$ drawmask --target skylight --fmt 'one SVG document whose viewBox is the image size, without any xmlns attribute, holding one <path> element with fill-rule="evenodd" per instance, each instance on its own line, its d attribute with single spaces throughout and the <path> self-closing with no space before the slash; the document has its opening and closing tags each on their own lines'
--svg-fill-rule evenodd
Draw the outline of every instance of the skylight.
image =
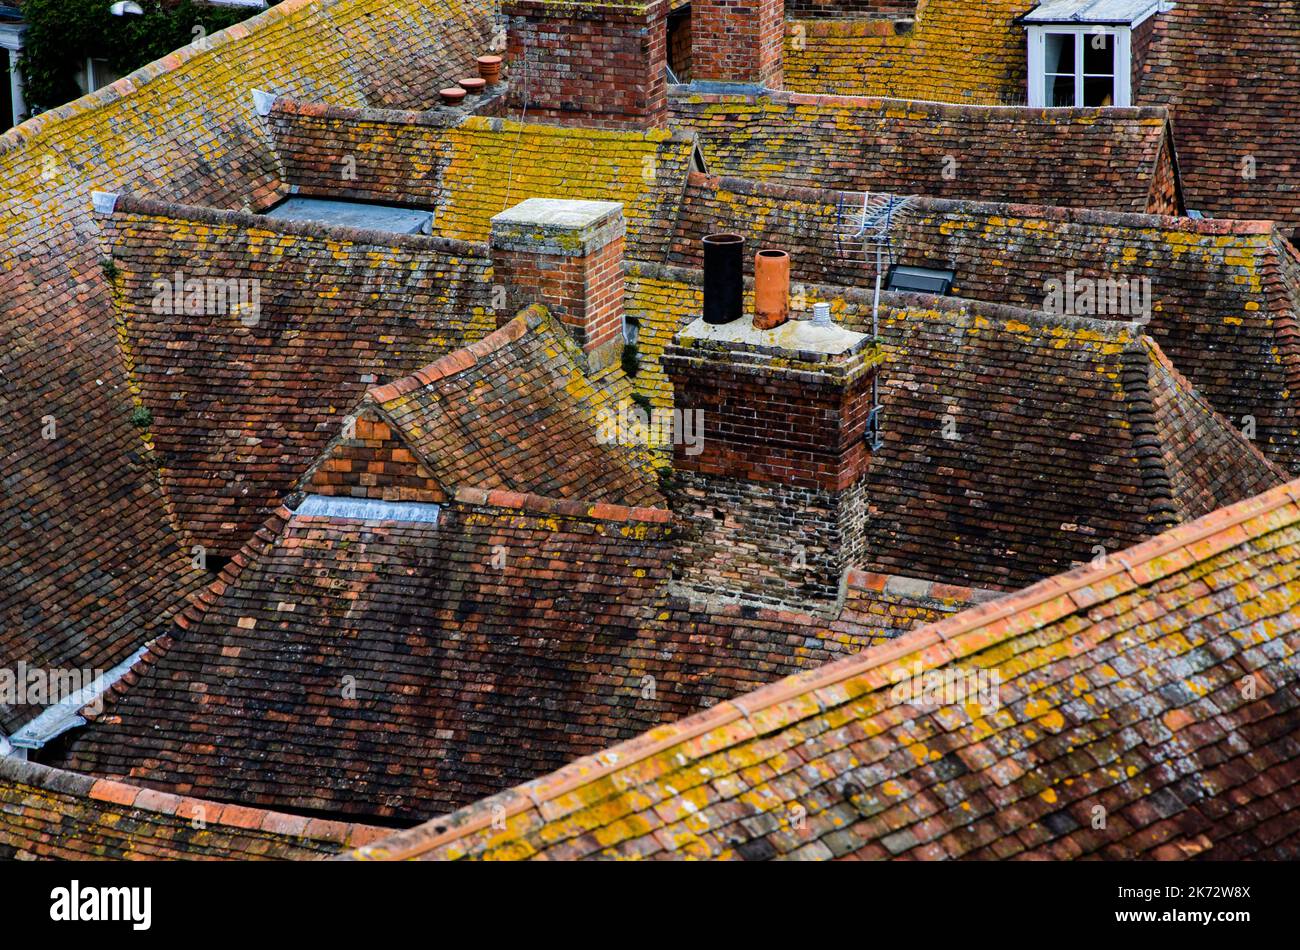
<svg viewBox="0 0 1300 950">
<path fill-rule="evenodd" d="M 891 291 L 919 293 L 943 296 L 949 294 L 955 274 L 954 270 L 925 268 L 919 267 L 896 265 L 889 273 L 887 289 Z"/>
</svg>

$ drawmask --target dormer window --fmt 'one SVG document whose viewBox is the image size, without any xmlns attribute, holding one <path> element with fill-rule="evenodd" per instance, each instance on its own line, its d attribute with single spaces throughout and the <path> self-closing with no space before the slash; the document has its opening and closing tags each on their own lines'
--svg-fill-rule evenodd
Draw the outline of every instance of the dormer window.
<svg viewBox="0 0 1300 950">
<path fill-rule="evenodd" d="M 1118 69 L 1118 47 L 1122 45 L 1127 55 L 1127 37 L 1116 32 L 1095 30 L 1055 31 L 1043 30 L 1036 38 L 1031 30 L 1031 44 L 1036 40 L 1041 44 L 1042 59 L 1040 101 L 1036 102 L 1031 91 L 1031 105 L 1053 108 L 1127 106 L 1131 100 L 1126 70 Z"/>
<path fill-rule="evenodd" d="M 1028 31 L 1028 104 L 1035 108 L 1127 107 L 1131 105 L 1135 32 L 1145 39 L 1148 31 L 1142 27 L 1152 16 L 1172 6 L 1162 0 L 1047 0 L 1020 19 Z"/>
</svg>

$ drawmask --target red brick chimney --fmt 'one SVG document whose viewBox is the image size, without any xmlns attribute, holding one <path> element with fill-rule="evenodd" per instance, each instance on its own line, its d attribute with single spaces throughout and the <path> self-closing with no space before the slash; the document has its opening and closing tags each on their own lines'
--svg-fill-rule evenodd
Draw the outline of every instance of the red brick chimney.
<svg viewBox="0 0 1300 950">
<path fill-rule="evenodd" d="M 667 15 L 669 0 L 649 0 L 645 2 L 561 2 L 557 0 L 505 0 L 501 12 L 510 19 L 507 54 L 510 70 L 507 103 L 514 115 L 526 108 L 528 118 L 579 126 L 620 129 L 662 128 L 667 122 Z"/>
<path fill-rule="evenodd" d="M 593 372 L 620 360 L 622 354 L 624 306 L 624 246 L 625 224 L 621 203 L 597 201 L 531 198 L 495 216 L 490 224 L 494 282 L 503 291 L 503 305 L 497 308 L 498 326 L 512 318 L 518 311 L 536 302 L 545 305 L 565 326 L 586 357 L 588 369 Z"/>
<path fill-rule="evenodd" d="M 866 485 L 871 453 L 872 382 L 884 357 L 873 339 L 827 320 L 792 320 L 764 331 L 745 318 L 718 325 L 699 319 L 680 332 L 661 357 L 664 370 L 672 382 L 675 412 L 681 416 L 683 429 L 703 434 L 701 439 L 674 444 L 672 505 L 698 529 L 681 541 L 674 576 L 688 588 L 712 595 L 739 593 L 756 600 L 798 605 L 835 603 L 845 570 L 861 561 L 865 548 Z"/>
<path fill-rule="evenodd" d="M 787 323 L 767 332 L 753 326 L 746 320 L 714 327 L 698 320 L 678 334 L 661 359 L 674 384 L 674 405 L 681 411 L 703 410 L 706 436 L 702 452 L 691 456 L 677 445 L 674 460 L 677 470 L 837 492 L 849 487 L 865 475 L 870 456 L 866 435 L 872 404 L 872 384 L 881 356 L 869 338 L 834 324 L 822 329 L 805 320 Z"/>
<path fill-rule="evenodd" d="M 741 83 L 780 89 L 783 83 L 784 0 L 691 0 L 691 81 Z"/>
</svg>

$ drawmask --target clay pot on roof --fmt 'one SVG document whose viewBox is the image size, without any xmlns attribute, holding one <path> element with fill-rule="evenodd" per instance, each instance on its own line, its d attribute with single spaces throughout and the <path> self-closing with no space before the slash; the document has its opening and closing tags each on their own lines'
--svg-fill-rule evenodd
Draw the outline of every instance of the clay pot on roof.
<svg viewBox="0 0 1300 950">
<path fill-rule="evenodd" d="M 477 65 L 480 77 L 489 84 L 493 84 L 499 81 L 502 61 L 502 57 L 495 55 L 484 55 L 476 58 Z"/>
<path fill-rule="evenodd" d="M 761 249 L 755 256 L 755 311 L 753 324 L 756 329 L 763 330 L 772 329 L 785 323 L 789 313 L 790 258 L 787 252 L 774 249 Z"/>
</svg>

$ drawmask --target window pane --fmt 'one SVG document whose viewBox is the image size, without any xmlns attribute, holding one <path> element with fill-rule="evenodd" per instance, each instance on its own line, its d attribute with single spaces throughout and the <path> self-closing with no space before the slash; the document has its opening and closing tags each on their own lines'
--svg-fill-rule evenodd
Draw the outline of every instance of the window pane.
<svg viewBox="0 0 1300 950">
<path fill-rule="evenodd" d="M 1046 89 L 1045 102 L 1050 107 L 1075 107 L 1075 81 L 1073 76 L 1050 76 L 1046 76 Z"/>
<path fill-rule="evenodd" d="M 1084 79 L 1084 105 L 1090 107 L 1110 106 L 1114 104 L 1114 77 L 1106 77 L 1088 77 Z"/>
<path fill-rule="evenodd" d="M 1099 75 L 1114 76 L 1114 38 L 1109 35 L 1084 35 L 1084 72 L 1088 75 Z"/>
<path fill-rule="evenodd" d="M 1046 34 L 1045 39 L 1045 57 L 1044 72 L 1049 73 L 1075 73 L 1075 36 L 1071 34 Z"/>
</svg>

